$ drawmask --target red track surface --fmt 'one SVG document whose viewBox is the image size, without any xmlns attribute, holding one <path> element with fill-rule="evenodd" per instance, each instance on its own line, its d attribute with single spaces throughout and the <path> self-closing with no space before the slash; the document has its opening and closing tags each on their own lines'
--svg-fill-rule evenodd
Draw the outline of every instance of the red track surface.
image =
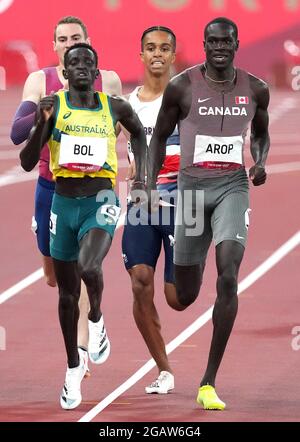
<svg viewBox="0 0 300 442">
<path fill-rule="evenodd" d="M 196 405 L 195 400 L 198 384 L 206 365 L 212 329 L 211 321 L 193 335 L 169 356 L 175 373 L 176 387 L 174 393 L 161 396 L 144 394 L 144 386 L 157 375 L 154 369 L 94 418 L 98 422 L 118 421 L 127 422 L 148 421 L 196 422 L 207 421 L 300 421 L 299 351 L 292 350 L 292 327 L 300 325 L 299 308 L 299 266 L 300 250 L 298 246 L 240 296 L 239 313 L 217 380 L 218 393 L 228 404 L 225 412 L 205 412 Z M 65 352 L 57 314 L 57 291 L 47 287 L 44 281 L 40 280 L 0 305 L 0 325 L 7 330 L 6 351 L 0 351 L 0 421 L 76 421 L 127 379 L 149 359 L 149 354 L 136 328 L 131 312 L 132 297 L 128 275 L 124 269 L 121 256 L 122 227 L 116 234 L 112 247 L 104 265 L 105 285 L 103 301 L 103 311 L 112 346 L 111 356 L 103 366 L 91 366 L 92 377 L 82 383 L 83 402 L 76 410 L 68 412 L 61 410 L 58 400 L 66 369 Z M 300 203 L 298 193 L 300 172 L 271 173 L 264 187 L 251 189 L 251 224 L 248 245 L 240 274 L 242 280 L 299 230 Z M 41 266 L 34 238 L 29 228 L 32 212 L 35 181 L 25 182 L 1 187 L 1 241 L 0 294 Z M 277 109 L 289 97 L 292 101 L 292 106 L 281 109 L 282 114 L 271 126 L 272 146 L 269 165 L 300 162 L 299 143 L 300 132 L 298 119 L 300 103 L 300 93 L 273 93 L 272 97 L 271 110 Z M 197 302 L 183 313 L 174 312 L 164 302 L 162 289 L 163 273 L 162 262 L 158 265 L 156 279 L 156 301 L 161 318 L 165 339 L 168 343 L 214 303 L 216 273 L 212 248 L 206 270 L 204 284 Z M 5 139 L 14 109 L 20 96 L 20 91 L 7 91 L 1 98 L 1 113 L 0 154 L 14 148 Z M 0 178 L 19 162 L 17 158 L 0 160 Z M 121 142 L 120 157 L 125 159 L 125 149 Z M 124 178 L 125 168 L 120 170 L 120 179 Z M 248 154 L 246 163 L 251 164 Z"/>
</svg>

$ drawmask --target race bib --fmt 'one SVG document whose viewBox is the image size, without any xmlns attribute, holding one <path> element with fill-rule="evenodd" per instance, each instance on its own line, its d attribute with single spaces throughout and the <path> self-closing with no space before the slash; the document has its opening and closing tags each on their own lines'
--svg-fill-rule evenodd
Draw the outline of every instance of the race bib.
<svg viewBox="0 0 300 442">
<path fill-rule="evenodd" d="M 107 149 L 108 138 L 86 137 L 71 136 L 64 134 L 61 135 L 59 166 L 66 168 L 73 171 L 93 172 L 98 171 L 101 169 L 107 158 Z"/>
<path fill-rule="evenodd" d="M 216 137 L 204 135 L 196 135 L 195 142 L 195 148 L 194 152 L 193 165 L 198 166 L 196 165 L 209 162 L 224 163 L 228 163 L 243 164 L 243 136 L 223 137 Z"/>
</svg>

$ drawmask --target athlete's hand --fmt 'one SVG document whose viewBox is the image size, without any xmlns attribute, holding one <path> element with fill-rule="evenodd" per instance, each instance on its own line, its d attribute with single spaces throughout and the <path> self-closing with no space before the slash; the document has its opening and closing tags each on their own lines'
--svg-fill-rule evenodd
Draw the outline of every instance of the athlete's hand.
<svg viewBox="0 0 300 442">
<path fill-rule="evenodd" d="M 135 178 L 136 170 L 135 166 L 135 162 L 134 161 L 128 166 L 127 173 L 127 174 L 125 178 L 126 181 L 133 180 Z"/>
<path fill-rule="evenodd" d="M 251 167 L 249 171 L 249 177 L 252 182 L 254 186 L 258 186 L 264 184 L 266 180 L 267 176 L 266 172 L 264 167 L 259 165 L 255 165 Z"/>
<path fill-rule="evenodd" d="M 134 205 L 138 205 L 145 204 L 147 201 L 147 197 L 146 186 L 145 182 L 141 181 L 133 181 L 133 182 L 130 186 L 130 192 L 131 200 Z"/>
<path fill-rule="evenodd" d="M 159 203 L 160 199 L 158 191 L 155 185 L 148 185 L 147 189 L 148 199 L 148 212 L 151 213 L 158 211 L 159 207 Z"/>
<path fill-rule="evenodd" d="M 38 112 L 38 120 L 40 123 L 44 123 L 49 120 L 52 115 L 54 111 L 54 107 L 55 97 L 53 93 L 52 95 L 43 97 L 39 103 Z"/>
</svg>

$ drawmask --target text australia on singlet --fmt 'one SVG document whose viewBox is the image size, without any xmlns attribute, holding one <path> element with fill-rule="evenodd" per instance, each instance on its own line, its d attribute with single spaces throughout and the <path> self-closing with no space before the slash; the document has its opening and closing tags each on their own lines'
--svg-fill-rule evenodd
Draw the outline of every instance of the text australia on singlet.
<svg viewBox="0 0 300 442">
<path fill-rule="evenodd" d="M 65 130 L 70 135 L 62 134 L 61 141 L 59 164 L 71 170 L 91 171 L 95 171 L 99 170 L 106 160 L 107 156 L 107 133 L 105 129 L 97 125 L 92 126 L 72 125 L 66 125 Z M 96 137 L 91 137 L 75 135 L 72 134 L 97 134 L 103 137 L 102 138 Z"/>
</svg>

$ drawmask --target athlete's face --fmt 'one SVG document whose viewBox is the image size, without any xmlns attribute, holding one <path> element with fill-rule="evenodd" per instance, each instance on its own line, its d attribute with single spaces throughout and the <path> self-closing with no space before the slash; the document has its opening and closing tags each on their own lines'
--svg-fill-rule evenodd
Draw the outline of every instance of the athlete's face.
<svg viewBox="0 0 300 442">
<path fill-rule="evenodd" d="M 210 25 L 207 29 L 206 37 L 204 43 L 204 49 L 206 53 L 206 57 L 207 63 L 216 69 L 221 70 L 228 68 L 232 63 L 236 52 L 238 48 L 239 42 L 236 38 L 233 27 L 229 25 L 221 23 L 217 23 Z"/>
<path fill-rule="evenodd" d="M 54 50 L 57 54 L 59 59 L 60 64 L 63 65 L 64 59 L 64 54 L 68 48 L 77 43 L 85 42 L 90 44 L 90 38 L 85 38 L 84 33 L 82 28 L 79 24 L 75 23 L 69 23 L 67 24 L 61 24 L 57 26 L 56 31 L 56 39 L 53 43 Z"/>
<path fill-rule="evenodd" d="M 143 51 L 140 55 L 146 69 L 150 71 L 154 75 L 160 76 L 169 71 L 171 66 L 175 60 L 175 55 L 173 43 L 171 35 L 166 32 L 162 31 L 154 31 L 148 33 L 144 38 L 143 47 Z"/>
<path fill-rule="evenodd" d="M 74 48 L 68 53 L 67 57 L 67 65 L 63 73 L 65 78 L 69 80 L 69 85 L 79 90 L 88 90 L 90 89 L 99 73 L 97 67 L 94 52 L 87 48 Z"/>
</svg>

